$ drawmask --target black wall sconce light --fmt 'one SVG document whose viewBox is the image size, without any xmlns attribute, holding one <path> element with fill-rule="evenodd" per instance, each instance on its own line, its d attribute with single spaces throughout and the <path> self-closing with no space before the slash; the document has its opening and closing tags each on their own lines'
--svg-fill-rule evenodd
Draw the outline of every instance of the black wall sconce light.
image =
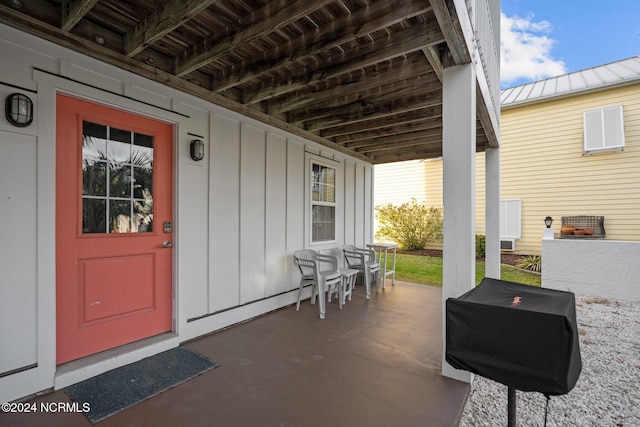
<svg viewBox="0 0 640 427">
<path fill-rule="evenodd" d="M 544 220 L 546 227 L 549 228 L 551 227 L 553 221 L 552 217 L 548 216 L 544 219 Z"/>
<path fill-rule="evenodd" d="M 190 144 L 190 155 L 193 161 L 200 161 L 204 158 L 205 154 L 205 145 L 203 141 L 204 140 L 197 139 L 196 140 L 192 140 Z"/>
<path fill-rule="evenodd" d="M 7 96 L 5 104 L 5 116 L 9 123 L 18 127 L 25 127 L 30 125 L 33 120 L 33 103 L 31 99 L 25 95 L 18 93 L 13 93 Z"/>
</svg>

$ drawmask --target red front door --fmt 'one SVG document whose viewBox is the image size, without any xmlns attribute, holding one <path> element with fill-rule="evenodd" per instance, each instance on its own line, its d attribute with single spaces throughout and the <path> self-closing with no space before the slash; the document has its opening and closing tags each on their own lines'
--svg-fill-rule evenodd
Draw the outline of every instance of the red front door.
<svg viewBox="0 0 640 427">
<path fill-rule="evenodd" d="M 56 123 L 56 245 L 57 364 L 66 362 L 172 330 L 172 125 L 62 95 L 58 95 Z"/>
</svg>

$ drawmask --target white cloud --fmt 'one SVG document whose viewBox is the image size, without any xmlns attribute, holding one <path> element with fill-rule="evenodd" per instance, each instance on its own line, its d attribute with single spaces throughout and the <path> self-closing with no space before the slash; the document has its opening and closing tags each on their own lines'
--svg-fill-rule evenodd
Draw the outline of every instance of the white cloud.
<svg viewBox="0 0 640 427">
<path fill-rule="evenodd" d="M 533 14 L 523 18 L 518 16 L 508 17 L 501 12 L 501 78 L 503 86 L 507 86 L 525 81 L 534 81 L 567 73 L 564 61 L 553 59 L 551 52 L 555 41 L 547 36 L 552 30 L 551 24 L 547 21 L 533 22 Z"/>
</svg>

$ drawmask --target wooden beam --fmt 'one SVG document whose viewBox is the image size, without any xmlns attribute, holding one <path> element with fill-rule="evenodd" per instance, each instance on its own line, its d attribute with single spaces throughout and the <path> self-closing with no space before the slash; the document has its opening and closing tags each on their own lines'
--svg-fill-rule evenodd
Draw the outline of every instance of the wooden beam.
<svg viewBox="0 0 640 427">
<path fill-rule="evenodd" d="M 426 142 L 424 139 L 416 139 L 396 143 L 388 144 L 384 146 L 376 146 L 368 150 L 358 151 L 362 154 L 369 158 L 375 158 L 379 156 L 384 156 L 390 153 L 394 153 L 415 152 L 420 151 L 424 154 L 425 151 L 436 152 L 440 152 L 442 149 L 442 143 L 441 139 L 434 139 Z"/>
<path fill-rule="evenodd" d="M 391 149 L 395 147 L 399 148 L 412 145 L 422 145 L 430 141 L 442 142 L 442 127 L 436 127 L 436 128 L 423 131 L 405 133 L 378 138 L 367 142 L 368 143 L 362 142 L 355 143 L 353 147 L 349 144 L 348 148 L 358 152 L 365 152 L 368 154 L 375 151 L 381 151 Z"/>
<path fill-rule="evenodd" d="M 334 99 L 350 94 L 360 93 L 386 85 L 418 76 L 426 76 L 431 73 L 430 67 L 422 60 L 409 59 L 405 57 L 398 61 L 394 61 L 384 64 L 372 71 L 364 70 L 355 73 L 355 79 L 352 75 L 346 82 L 337 84 L 327 88 L 320 88 L 312 87 L 296 92 L 272 102 L 267 102 L 266 110 L 271 114 L 281 114 L 289 111 L 312 107 L 330 99 Z"/>
<path fill-rule="evenodd" d="M 214 37 L 199 44 L 193 48 L 189 54 L 177 57 L 174 64 L 174 75 L 183 76 L 214 61 L 221 56 L 241 45 L 269 34 L 282 28 L 312 12 L 334 2 L 334 0 L 301 1 L 295 0 L 274 0 L 263 7 L 240 19 L 236 28 L 229 29 L 229 34 L 219 39 Z"/>
<path fill-rule="evenodd" d="M 417 160 L 438 158 L 442 157 L 442 144 L 441 144 L 427 148 L 417 147 L 412 149 L 402 150 L 390 150 L 383 153 L 373 154 L 369 156 L 370 160 L 375 164 L 379 164 L 388 163 L 411 160 Z"/>
<path fill-rule="evenodd" d="M 462 35 L 458 32 L 456 24 L 447 5 L 446 0 L 430 0 L 433 11 L 443 34 L 450 52 L 456 65 L 467 63 L 471 62 L 471 57 L 465 43 Z"/>
<path fill-rule="evenodd" d="M 422 51 L 433 70 L 439 81 L 442 83 L 443 79 L 443 75 L 442 71 L 443 69 L 443 65 L 439 55 L 438 50 L 439 50 L 437 46 L 431 46 L 433 47 L 423 48 Z"/>
<path fill-rule="evenodd" d="M 321 122 L 326 126 L 334 121 L 338 125 L 345 124 L 349 122 L 359 121 L 373 117 L 383 117 L 401 112 L 405 112 L 418 104 L 423 107 L 439 105 L 442 103 L 441 95 L 441 91 L 437 89 L 427 92 L 419 92 L 414 89 L 407 87 L 400 92 L 398 97 L 384 97 L 377 100 L 364 103 L 357 102 L 337 108 L 328 107 L 323 109 L 314 109 L 310 111 L 302 113 L 298 113 L 294 116 L 290 117 L 288 121 L 292 123 L 305 123 L 313 126 Z"/>
<path fill-rule="evenodd" d="M 317 83 L 323 80 L 334 78 L 344 74 L 404 55 L 411 53 L 426 47 L 442 43 L 444 39 L 436 22 L 432 21 L 417 24 L 405 30 L 394 33 L 385 38 L 376 40 L 370 43 L 345 52 L 340 55 L 329 57 L 322 67 L 303 75 L 296 76 L 245 92 L 244 103 L 248 104 L 260 102 L 298 90 L 303 90 L 306 86 Z"/>
<path fill-rule="evenodd" d="M 124 35 L 124 51 L 125 55 L 132 57 L 153 43 L 183 24 L 194 16 L 218 0 L 170 0 L 152 14 L 138 24 L 129 32 Z"/>
<path fill-rule="evenodd" d="M 349 134 L 334 138 L 333 141 L 349 148 L 355 148 L 359 146 L 351 144 L 367 144 L 380 138 L 392 135 L 398 135 L 413 132 L 433 129 L 442 126 L 440 117 L 432 118 L 425 116 L 419 121 L 415 121 L 401 125 L 390 126 L 388 127 Z"/>
<path fill-rule="evenodd" d="M 263 53 L 261 57 L 255 57 L 252 62 L 229 68 L 213 75 L 212 91 L 221 91 L 259 77 L 276 69 L 290 65 L 307 57 L 314 55 L 318 52 L 339 46 L 385 28 L 398 22 L 429 11 L 430 7 L 428 1 L 388 0 L 371 4 L 339 18 L 328 24 L 288 41 L 285 45 L 279 45 Z"/>
<path fill-rule="evenodd" d="M 99 0 L 66 0 L 61 5 L 61 28 L 65 31 L 69 31 L 91 10 L 98 1 Z"/>
<path fill-rule="evenodd" d="M 433 84 L 427 75 L 420 75 L 400 81 L 385 84 L 382 82 L 378 85 L 364 92 L 348 93 L 344 96 L 330 98 L 319 102 L 315 102 L 308 107 L 292 111 L 287 114 L 288 121 L 296 123 L 319 118 L 334 114 L 335 110 L 339 109 L 343 110 L 349 108 L 357 109 L 379 105 L 385 102 L 403 102 L 404 99 L 412 96 L 418 93 L 428 92 L 436 96 L 438 91 L 440 91 L 440 86 Z"/>
<path fill-rule="evenodd" d="M 376 121 L 399 114 L 406 113 L 414 110 L 435 107 L 441 109 L 441 99 L 436 100 L 432 98 L 414 96 L 403 101 L 402 105 L 395 105 L 387 108 L 387 110 L 373 111 L 367 111 L 368 114 L 362 111 L 349 110 L 339 113 L 332 117 L 327 117 L 320 119 L 316 119 L 305 122 L 305 129 L 312 132 L 329 129 L 333 127 L 352 126 L 358 123 Z"/>
<path fill-rule="evenodd" d="M 337 141 L 341 137 L 349 138 L 351 135 L 355 135 L 369 131 L 373 132 L 377 129 L 381 129 L 393 126 L 408 124 L 418 121 L 422 121 L 426 118 L 437 120 L 441 120 L 441 109 L 438 105 L 437 107 L 411 109 L 405 112 L 384 117 L 376 117 L 373 119 L 352 124 L 348 124 L 343 126 L 332 127 L 320 132 L 320 135 L 326 138 L 332 138 Z"/>
</svg>

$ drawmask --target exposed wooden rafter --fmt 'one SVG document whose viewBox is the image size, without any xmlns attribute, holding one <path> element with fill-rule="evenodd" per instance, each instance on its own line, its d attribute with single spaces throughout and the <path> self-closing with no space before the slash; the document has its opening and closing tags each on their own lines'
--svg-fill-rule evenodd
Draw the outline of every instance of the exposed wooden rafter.
<svg viewBox="0 0 640 427">
<path fill-rule="evenodd" d="M 0 22 L 163 84 L 264 122 L 359 159 L 377 163 L 441 156 L 442 151 L 442 71 L 448 66 L 470 62 L 470 57 L 453 0 L 130 0 L 29 0 L 29 6 L 18 9 L 0 4 Z M 489 117 L 486 102 L 478 90 L 477 103 L 477 150 L 497 145 L 497 134 Z"/>
<path fill-rule="evenodd" d="M 441 122 L 441 106 L 410 108 L 403 112 L 383 117 L 378 117 L 367 121 L 328 128 L 321 131 L 320 134 L 335 141 L 335 142 L 340 143 L 355 137 L 359 134 L 365 132 L 375 132 L 379 129 L 411 123 L 435 120 Z"/>
<path fill-rule="evenodd" d="M 238 67 L 229 67 L 214 75 L 212 90 L 219 91 L 244 83 L 251 79 L 255 79 L 275 69 L 287 66 L 304 58 L 315 55 L 319 52 L 353 41 L 368 34 L 385 28 L 391 23 L 396 23 L 419 14 L 428 12 L 430 8 L 427 1 L 408 2 L 404 0 L 390 0 L 375 3 L 335 20 L 329 25 L 317 28 L 305 33 L 290 41 L 285 46 L 277 46 L 255 57 Z"/>
<path fill-rule="evenodd" d="M 443 80 L 443 64 L 439 52 L 437 52 L 437 48 L 433 46 L 425 48 L 421 50 L 437 77 L 441 84 Z"/>
<path fill-rule="evenodd" d="M 422 47 L 434 45 L 444 41 L 435 21 L 415 25 L 406 30 L 398 32 L 386 38 L 374 41 L 366 45 L 345 52 L 335 57 L 327 58 L 318 69 L 306 69 L 308 74 L 302 74 L 274 82 L 268 85 L 264 84 L 256 89 L 245 91 L 244 98 L 244 104 L 252 104 L 298 90 L 302 90 L 308 85 L 348 73 L 422 49 Z"/>
<path fill-rule="evenodd" d="M 322 87 L 308 87 L 303 90 L 292 93 L 273 101 L 267 102 L 267 111 L 271 114 L 278 114 L 322 104 L 326 100 L 334 99 L 349 94 L 357 94 L 397 82 L 419 76 L 426 76 L 433 72 L 424 61 L 411 61 L 404 58 L 399 61 L 390 61 L 379 66 L 370 72 L 362 70 L 357 70 L 342 81 L 330 85 L 326 88 Z"/>
<path fill-rule="evenodd" d="M 176 57 L 174 65 L 174 73 L 178 76 L 183 76 L 214 61 L 221 56 L 239 46 L 275 31 L 334 1 L 332 0 L 299 1 L 295 0 L 273 0 L 272 2 L 242 18 L 238 23 L 238 28 L 229 29 L 224 37 L 207 40 L 192 48 L 187 55 Z"/>
<path fill-rule="evenodd" d="M 395 135 L 379 138 L 375 144 L 355 148 L 355 151 L 363 153 L 368 157 L 375 155 L 383 155 L 385 151 L 396 151 L 410 148 L 413 149 L 435 148 L 439 145 L 442 137 L 442 129 L 433 129 L 433 130 L 411 133 L 403 135 Z"/>
<path fill-rule="evenodd" d="M 447 47 L 453 58 L 455 64 L 460 64 L 469 63 L 471 59 L 462 35 L 459 33 L 459 29 L 454 20 L 446 0 L 430 0 L 433 11 L 441 29 L 444 37 L 447 42 Z"/>
<path fill-rule="evenodd" d="M 69 0 L 63 2 L 61 6 L 61 28 L 66 31 L 70 31 L 94 6 L 99 0 Z"/>
<path fill-rule="evenodd" d="M 390 126 L 373 130 L 369 130 L 361 132 L 357 132 L 347 135 L 335 138 L 334 141 L 348 148 L 356 148 L 363 146 L 377 143 L 380 138 L 387 136 L 404 135 L 412 132 L 416 132 L 438 128 L 441 128 L 441 121 L 436 119 L 425 121 L 417 121 L 401 124 L 394 123 Z"/>
<path fill-rule="evenodd" d="M 170 0 L 159 9 L 146 18 L 125 35 L 124 40 L 124 51 L 126 55 L 132 57 L 163 37 L 206 8 L 217 0 Z"/>
</svg>

